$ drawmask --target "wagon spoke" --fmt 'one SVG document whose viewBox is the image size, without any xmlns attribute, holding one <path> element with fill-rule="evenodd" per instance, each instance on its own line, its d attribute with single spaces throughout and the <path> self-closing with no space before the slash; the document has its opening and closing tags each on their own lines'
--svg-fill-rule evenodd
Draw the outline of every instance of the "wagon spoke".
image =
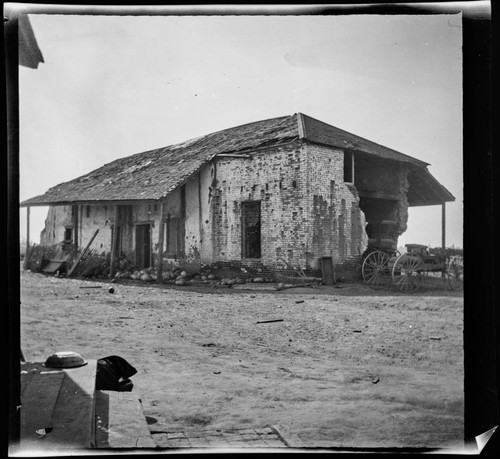
<svg viewBox="0 0 500 459">
<path fill-rule="evenodd" d="M 378 251 L 374 251 L 369 254 L 365 259 L 362 266 L 362 275 L 363 279 L 369 286 L 374 287 L 379 286 L 383 284 L 383 277 L 386 272 L 386 267 L 389 260 L 388 256 L 384 252 Z"/>
<path fill-rule="evenodd" d="M 376 277 L 376 272 L 374 271 L 371 272 L 366 275 L 366 280 L 367 282 L 371 282 L 374 277 Z"/>
<path fill-rule="evenodd" d="M 370 272 L 367 277 L 367 282 L 372 285 L 374 285 L 377 283 L 378 277 L 379 277 L 377 272 L 375 271 Z"/>
<path fill-rule="evenodd" d="M 423 263 L 421 259 L 417 254 L 409 253 L 399 256 L 395 262 L 392 271 L 392 277 L 394 285 L 402 291 L 414 290 L 420 287 L 423 279 L 421 270 L 423 266 Z"/>
<path fill-rule="evenodd" d="M 395 282 L 396 286 L 401 286 L 401 287 L 406 283 L 407 277 L 404 275 L 400 275 L 395 278 Z"/>
<path fill-rule="evenodd" d="M 402 275 L 401 278 L 401 279 L 398 285 L 400 286 L 400 290 L 403 291 L 403 290 L 406 291 L 408 290 L 408 278 L 406 275 Z"/>
</svg>

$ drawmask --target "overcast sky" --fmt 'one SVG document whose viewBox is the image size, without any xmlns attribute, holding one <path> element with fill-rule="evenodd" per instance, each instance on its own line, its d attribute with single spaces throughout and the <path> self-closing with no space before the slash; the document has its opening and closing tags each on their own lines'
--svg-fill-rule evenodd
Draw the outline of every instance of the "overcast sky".
<svg viewBox="0 0 500 459">
<path fill-rule="evenodd" d="M 461 15 L 390 16 L 381 15 L 311 16 L 115 16 L 42 15 L 30 15 L 30 20 L 45 61 L 35 70 L 23 67 L 19 68 L 20 106 L 20 200 L 44 193 L 53 186 L 80 176 L 118 158 L 172 144 L 237 125 L 300 112 L 429 163 L 429 170 L 457 199 L 447 205 L 447 245 L 462 246 L 462 38 Z M 413 242 L 441 246 L 441 206 L 411 208 L 407 231 L 400 239 L 400 244 Z M 31 239 L 38 242 L 48 208 L 31 208 Z M 21 238 L 26 234 L 26 211 L 23 207 L 20 214 Z"/>
</svg>

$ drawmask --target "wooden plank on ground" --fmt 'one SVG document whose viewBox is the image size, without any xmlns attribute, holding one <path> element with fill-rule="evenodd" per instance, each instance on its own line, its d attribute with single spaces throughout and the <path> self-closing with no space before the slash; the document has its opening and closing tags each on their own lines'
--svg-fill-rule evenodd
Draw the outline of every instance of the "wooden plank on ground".
<svg viewBox="0 0 500 459">
<path fill-rule="evenodd" d="M 89 360 L 88 364 L 81 367 L 69 369 L 64 369 L 65 377 L 61 386 L 58 398 L 53 412 L 52 423 L 53 430 L 45 439 L 45 448 L 56 451 L 61 450 L 70 450 L 91 448 L 93 444 L 94 398 L 97 360 Z"/>
<path fill-rule="evenodd" d="M 155 448 L 156 446 L 152 438 L 146 419 L 141 402 L 138 396 L 131 392 L 104 391 L 96 390 L 96 448 Z"/>
<path fill-rule="evenodd" d="M 49 260 L 49 262 L 42 270 L 43 272 L 51 274 L 55 273 L 62 268 L 65 262 L 65 260 Z"/>
<path fill-rule="evenodd" d="M 52 422 L 52 416 L 58 397 L 61 386 L 65 377 L 65 373 L 61 371 L 47 373 L 33 372 L 25 374 L 21 374 L 21 381 L 25 381 L 23 393 L 21 401 L 21 425 L 20 434 L 22 451 L 36 451 L 44 448 L 44 443 L 47 436 L 36 432 L 48 428 L 53 427 Z"/>
</svg>

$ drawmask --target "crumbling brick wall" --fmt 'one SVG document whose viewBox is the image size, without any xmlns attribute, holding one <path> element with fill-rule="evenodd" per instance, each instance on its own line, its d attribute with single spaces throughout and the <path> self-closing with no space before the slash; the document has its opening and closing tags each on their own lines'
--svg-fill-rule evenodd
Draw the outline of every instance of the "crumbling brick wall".
<svg viewBox="0 0 500 459">
<path fill-rule="evenodd" d="M 355 181 L 356 187 L 360 194 L 366 197 L 366 193 L 371 193 L 373 203 L 369 205 L 370 199 L 363 201 L 361 207 L 366 211 L 366 216 L 370 223 L 375 223 L 381 220 L 392 220 L 398 222 L 398 227 L 396 230 L 397 236 L 402 234 L 407 230 L 408 212 L 408 205 L 407 194 L 409 187 L 408 175 L 410 170 L 408 165 L 401 163 L 363 155 L 356 156 L 355 177 Z M 373 199 L 385 200 L 384 205 L 374 204 Z"/>
<path fill-rule="evenodd" d="M 400 198 L 396 206 L 394 218 L 399 224 L 398 234 L 400 235 L 404 233 L 407 229 L 408 216 L 408 212 L 409 204 L 407 198 L 407 193 L 409 189 L 409 182 L 408 177 L 410 170 L 408 167 L 404 167 L 400 166 L 398 172 L 399 179 L 397 183 L 398 183 L 398 191 Z"/>
<path fill-rule="evenodd" d="M 307 252 L 307 240 L 303 222 L 307 217 L 305 208 L 306 202 L 304 194 L 306 175 L 305 157 L 300 144 L 286 147 L 278 147 L 255 153 L 253 159 L 220 158 L 211 166 L 212 180 L 210 194 L 210 224 L 206 229 L 205 239 L 209 239 L 213 245 L 213 261 L 241 260 L 242 256 L 242 233 L 241 210 L 242 203 L 250 201 L 261 201 L 261 262 L 266 265 L 275 263 L 277 257 L 282 257 L 290 261 L 298 261 L 299 252 Z M 248 264 L 256 261 L 248 258 Z"/>
<path fill-rule="evenodd" d="M 338 264 L 351 257 L 362 254 L 366 247 L 367 241 L 364 216 L 359 207 L 359 199 L 356 189 L 353 185 L 344 182 L 343 159 L 344 154 L 342 150 L 314 144 L 306 144 L 308 163 L 307 194 L 312 197 L 311 220 L 312 243 L 311 251 L 316 258 L 322 256 L 332 256 L 334 264 Z"/>
<path fill-rule="evenodd" d="M 335 264 L 353 255 L 362 253 L 366 245 L 365 220 L 358 205 L 359 199 L 354 188 L 343 182 L 343 150 L 301 142 L 297 142 L 287 146 L 277 147 L 255 153 L 252 159 L 220 158 L 212 167 L 213 184 L 211 192 L 210 218 L 212 225 L 206 230 L 213 244 L 213 261 L 223 261 L 240 260 L 242 256 L 242 236 L 241 205 L 246 201 L 261 201 L 261 244 L 262 250 L 260 262 L 264 265 L 275 266 L 279 258 L 284 258 L 290 265 L 316 269 L 320 256 L 332 256 Z M 256 261 L 248 258 L 248 264 Z"/>
</svg>

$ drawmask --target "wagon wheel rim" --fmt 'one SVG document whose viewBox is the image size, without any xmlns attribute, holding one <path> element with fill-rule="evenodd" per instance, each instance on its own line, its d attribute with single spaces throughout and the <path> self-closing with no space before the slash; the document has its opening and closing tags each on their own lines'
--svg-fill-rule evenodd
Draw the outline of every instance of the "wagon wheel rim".
<svg viewBox="0 0 500 459">
<path fill-rule="evenodd" d="M 423 278 L 424 278 L 422 269 L 423 265 L 423 261 L 419 255 L 412 253 L 406 253 L 397 258 L 392 269 L 392 277 L 394 286 L 400 290 L 405 292 L 414 291 L 420 288 L 423 282 Z"/>
<path fill-rule="evenodd" d="M 389 261 L 389 257 L 386 253 L 379 251 L 374 251 L 369 254 L 365 259 L 362 266 L 362 276 L 365 283 L 372 287 L 380 287 L 382 284 L 382 277 L 385 270 Z"/>
<path fill-rule="evenodd" d="M 459 290 L 463 289 L 463 265 L 456 260 L 452 260 L 449 265 L 446 271 L 446 276 L 449 288 L 452 290 Z"/>
</svg>

